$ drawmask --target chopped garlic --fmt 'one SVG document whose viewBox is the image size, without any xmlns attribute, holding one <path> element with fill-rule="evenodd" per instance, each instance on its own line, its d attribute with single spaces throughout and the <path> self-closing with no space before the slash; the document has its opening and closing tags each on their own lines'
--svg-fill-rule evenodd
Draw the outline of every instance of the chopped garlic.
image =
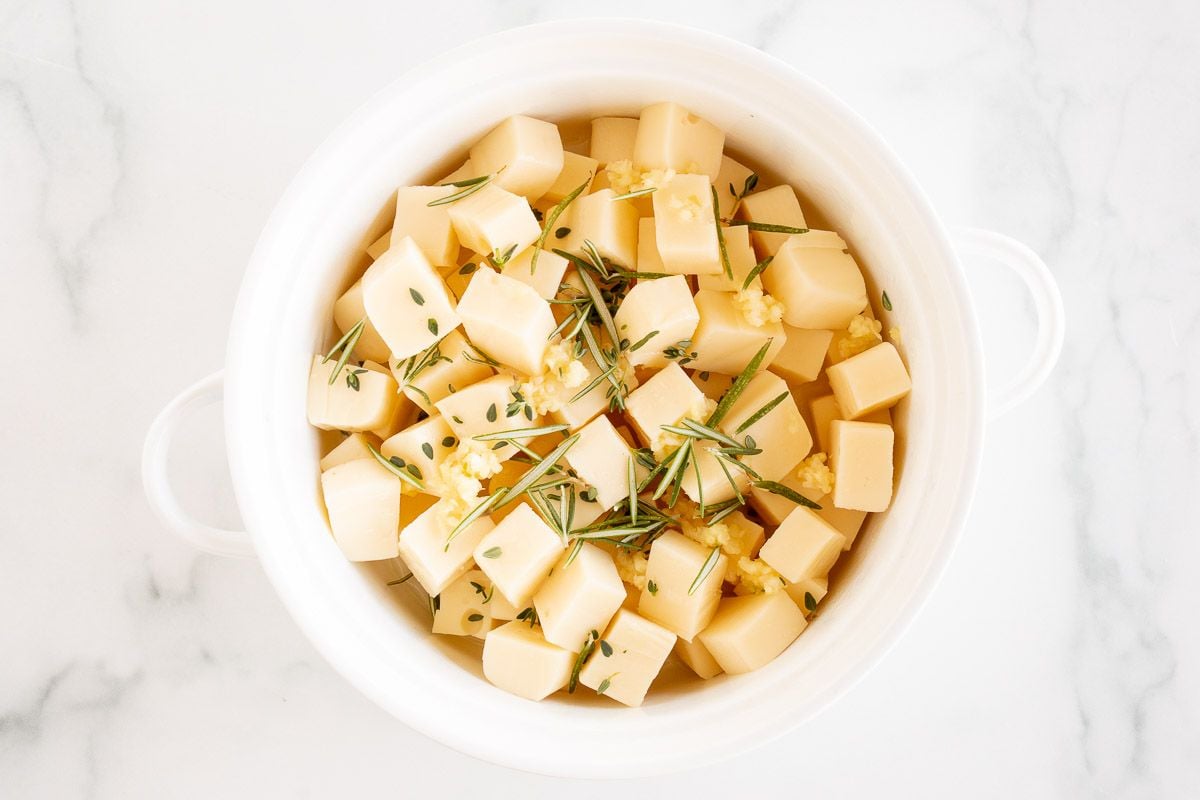
<svg viewBox="0 0 1200 800">
<path fill-rule="evenodd" d="M 888 332 L 888 338 L 894 345 L 899 346 L 901 343 L 901 329 L 897 326 L 892 326 Z"/>
<path fill-rule="evenodd" d="M 869 349 L 882 341 L 882 322 L 860 314 L 852 319 L 847 329 L 847 335 L 839 340 L 837 344 L 840 356 L 843 360 Z"/>
<path fill-rule="evenodd" d="M 818 497 L 833 492 L 835 477 L 833 472 L 827 465 L 827 455 L 821 451 L 813 454 L 801 462 L 797 470 L 797 475 L 803 488 L 815 490 Z"/>
<path fill-rule="evenodd" d="M 770 594 L 782 590 L 784 586 L 783 580 L 779 574 L 761 559 L 752 559 L 743 556 L 737 560 L 736 569 L 736 576 L 737 580 L 734 590 L 738 596 L 763 593 Z"/>
<path fill-rule="evenodd" d="M 731 515 L 719 522 L 708 524 L 698 516 L 698 508 L 694 503 L 679 503 L 679 508 L 682 512 L 681 529 L 683 534 L 707 548 L 719 547 L 727 557 L 725 581 L 731 583 L 737 583 L 739 579 L 738 562 L 741 557 L 749 556 L 757 533 L 738 524 L 739 514 Z"/>
<path fill-rule="evenodd" d="M 615 563 L 619 577 L 623 582 L 631 584 L 640 591 L 646 584 L 646 572 L 648 561 L 647 551 L 629 549 L 624 547 L 616 547 L 613 552 Z"/>
<path fill-rule="evenodd" d="M 782 302 L 764 293 L 762 289 L 753 287 L 736 293 L 734 300 L 735 306 L 747 324 L 754 327 L 763 327 L 781 322 L 786 310 Z"/>
<path fill-rule="evenodd" d="M 699 197 L 692 195 L 688 196 L 675 196 L 671 197 L 668 204 L 671 209 L 679 220 L 685 222 L 693 222 L 699 219 L 703 211 L 704 207 Z"/>
<path fill-rule="evenodd" d="M 685 437 L 666 431 L 660 430 L 653 435 L 651 443 L 651 449 L 656 459 L 660 460 L 668 454 L 672 452 L 685 442 Z M 672 424 L 678 427 L 684 419 L 690 419 L 696 422 L 702 422 L 710 416 L 717 406 L 717 401 L 700 395 L 693 403 L 681 418 Z"/>
<path fill-rule="evenodd" d="M 520 384 L 519 390 L 538 416 L 560 410 L 570 398 L 569 390 L 582 386 L 588 378 L 587 368 L 577 359 L 573 358 L 570 343 L 560 342 L 547 345 L 544 357 L 544 365 L 542 373 Z"/>
<path fill-rule="evenodd" d="M 631 161 L 626 159 L 610 163 L 605 168 L 610 187 L 615 194 L 625 194 L 629 192 L 658 187 L 670 181 L 676 174 L 674 170 L 668 169 L 653 169 L 641 170 L 635 167 Z"/>
<path fill-rule="evenodd" d="M 455 451 L 449 454 L 437 468 L 437 474 L 429 482 L 429 487 L 446 501 L 439 506 L 445 522 L 452 527 L 460 523 L 479 501 L 478 497 L 483 489 L 483 482 L 500 471 L 502 465 L 497 453 L 484 443 L 471 440 L 459 442 Z"/>
</svg>

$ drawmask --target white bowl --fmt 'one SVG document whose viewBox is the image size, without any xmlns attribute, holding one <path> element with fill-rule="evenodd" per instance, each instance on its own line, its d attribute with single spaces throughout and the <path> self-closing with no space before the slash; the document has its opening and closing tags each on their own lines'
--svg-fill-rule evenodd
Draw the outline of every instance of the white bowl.
<svg viewBox="0 0 1200 800">
<path fill-rule="evenodd" d="M 307 162 L 275 209 L 248 267 L 230 336 L 224 395 L 229 459 L 242 516 L 267 573 L 295 619 L 327 659 L 353 684 L 408 725 L 460 751 L 510 767 L 563 776 L 634 776 L 709 763 L 769 740 L 810 718 L 859 679 L 896 639 L 930 592 L 960 534 L 975 486 L 985 420 L 982 358 L 976 324 L 962 269 L 940 220 L 907 172 L 869 126 L 823 88 L 758 50 L 712 34 L 650 22 L 592 20 L 544 24 L 505 32 L 457 49 L 406 74 L 359 109 Z M 728 146 L 797 187 L 848 240 L 869 271 L 873 301 L 886 289 L 894 306 L 884 324 L 899 326 L 914 388 L 896 414 L 900 445 L 897 493 L 890 511 L 875 516 L 838 574 L 818 617 L 795 645 L 768 666 L 752 674 L 668 685 L 637 710 L 559 698 L 536 704 L 502 692 L 481 679 L 478 659 L 429 634 L 427 611 L 384 584 L 379 571 L 346 562 L 329 535 L 318 492 L 318 439 L 305 420 L 305 387 L 310 358 L 326 342 L 333 299 L 346 284 L 356 253 L 388 227 L 383 209 L 397 186 L 428 176 L 431 166 L 455 167 L 467 145 L 508 114 L 521 113 L 558 120 L 608 114 L 635 115 L 642 106 L 665 99 L 678 101 L 727 131 Z M 219 374 L 197 384 L 165 410 L 146 441 L 146 489 L 162 518 L 201 547 L 230 554 L 250 551 L 245 533 L 213 530 L 185 516 L 164 479 L 167 443 L 186 411 L 220 393 Z M 1034 389 L 1052 365 L 1061 336 L 1061 311 L 1052 282 L 1036 257 L 997 238 L 977 236 L 1000 260 L 1025 272 L 1045 317 L 1038 352 L 1009 398 L 1013 402 Z"/>
</svg>

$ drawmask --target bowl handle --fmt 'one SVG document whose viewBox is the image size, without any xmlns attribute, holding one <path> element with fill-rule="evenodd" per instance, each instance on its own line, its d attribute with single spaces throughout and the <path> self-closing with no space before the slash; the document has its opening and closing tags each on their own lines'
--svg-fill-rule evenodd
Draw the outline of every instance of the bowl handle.
<svg viewBox="0 0 1200 800">
<path fill-rule="evenodd" d="M 1033 300 L 1037 324 L 1037 334 L 1033 350 L 1024 367 L 999 389 L 988 391 L 987 414 L 989 421 L 997 419 L 1023 403 L 1045 382 L 1057 362 L 1062 348 L 1065 331 L 1065 318 L 1062 298 L 1056 281 L 1044 261 L 1032 250 L 1021 242 L 993 231 L 971 228 L 955 230 L 953 240 L 964 263 L 986 260 L 1006 267 L 1022 279 Z"/>
<path fill-rule="evenodd" d="M 175 495 L 168 476 L 168 456 L 171 442 L 178 427 L 197 411 L 221 400 L 223 392 L 223 371 L 218 371 L 200 380 L 179 394 L 162 409 L 149 428 L 143 447 L 142 462 L 142 475 L 144 490 L 151 507 L 162 522 L 176 534 L 197 548 L 210 553 L 226 556 L 254 557 L 253 541 L 247 532 L 223 529 L 205 524 L 190 516 L 182 507 Z"/>
</svg>

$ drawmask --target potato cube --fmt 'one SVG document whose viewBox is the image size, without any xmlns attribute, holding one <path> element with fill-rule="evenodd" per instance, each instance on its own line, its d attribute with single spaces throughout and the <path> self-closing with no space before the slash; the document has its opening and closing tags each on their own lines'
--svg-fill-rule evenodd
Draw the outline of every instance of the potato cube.
<svg viewBox="0 0 1200 800">
<path fill-rule="evenodd" d="M 451 541 L 450 536 L 454 527 L 447 521 L 446 500 L 440 500 L 402 529 L 399 538 L 399 554 L 418 582 L 431 597 L 437 595 L 454 580 L 469 570 L 472 564 L 472 552 L 480 540 L 493 529 L 494 524 L 488 516 L 482 516 L 461 531 Z"/>
<path fill-rule="evenodd" d="M 490 601 L 491 583 L 481 570 L 471 570 L 456 579 L 439 594 L 433 618 L 432 633 L 483 638 L 491 628 Z"/>
<path fill-rule="evenodd" d="M 692 348 L 698 355 L 690 364 L 691 368 L 735 375 L 743 370 L 763 344 L 771 339 L 771 345 L 762 366 L 766 368 L 785 345 L 787 336 L 781 323 L 772 323 L 762 326 L 752 326 L 745 320 L 735 304 L 735 294 L 701 289 L 693 298 L 700 315 L 700 321 L 693 337 Z"/>
<path fill-rule="evenodd" d="M 320 459 L 319 466 L 322 472 L 326 471 L 335 466 L 355 460 L 373 458 L 368 447 L 377 443 L 373 441 L 373 436 L 355 431 L 347 436 Z"/>
<path fill-rule="evenodd" d="M 807 622 L 803 613 L 784 591 L 723 599 L 714 620 L 700 635 L 700 640 L 724 671 L 731 674 L 745 673 L 763 667 L 784 651 L 806 627 Z"/>
<path fill-rule="evenodd" d="M 599 416 L 579 430 L 579 439 L 567 453 L 565 457 L 570 466 L 596 493 L 596 502 L 605 509 L 609 509 L 628 498 L 628 465 L 634 454 L 606 416 Z M 635 478 L 639 475 L 644 478 L 646 470 L 635 462 Z"/>
<path fill-rule="evenodd" d="M 719 252 L 716 226 L 714 222 L 711 187 L 707 178 L 702 175 L 677 175 L 651 195 L 655 222 L 656 247 L 666 272 L 681 274 L 719 274 L 723 268 Z"/>
<path fill-rule="evenodd" d="M 550 413 L 556 423 L 569 425 L 572 430 L 576 430 L 589 422 L 598 415 L 607 411 L 610 405 L 610 392 L 614 385 L 608 380 L 602 381 L 574 401 L 570 400 L 590 385 L 604 372 L 599 368 L 590 352 L 585 352 L 580 361 L 587 370 L 587 376 L 580 387 L 562 390 L 562 399 L 567 402 L 559 409 Z M 632 370 L 627 370 L 623 380 L 624 390 L 626 394 L 638 386 L 638 381 Z"/>
<path fill-rule="evenodd" d="M 720 169 L 713 183 L 717 190 L 719 211 L 722 218 L 730 218 L 737 203 L 737 198 L 744 193 L 747 186 L 747 181 L 753 173 L 751 169 L 726 156 L 722 156 Z"/>
<path fill-rule="evenodd" d="M 563 168 L 554 182 L 540 198 L 540 203 L 548 207 L 557 204 L 574 191 L 581 185 L 587 184 L 581 194 L 587 194 L 599 167 L 597 160 L 590 157 L 570 152 L 563 152 Z"/>
<path fill-rule="evenodd" d="M 489 184 L 482 189 L 449 205 L 449 214 L 460 243 L 481 256 L 500 257 L 511 249 L 514 254 L 524 249 L 538 239 L 542 230 L 528 202 L 522 196 L 509 192 L 494 184 Z"/>
<path fill-rule="evenodd" d="M 814 499 L 821 507 L 816 513 L 823 519 L 839 531 L 845 539 L 843 549 L 848 551 L 859 533 L 868 515 L 866 511 L 839 508 L 835 506 L 831 495 L 826 495 Z"/>
<path fill-rule="evenodd" d="M 427 356 L 423 353 L 393 363 L 392 373 L 405 396 L 423 411 L 429 414 L 436 413 L 434 404 L 448 395 L 493 375 L 494 370 L 483 361 L 460 331 L 455 330 L 446 335 Z"/>
<path fill-rule="evenodd" d="M 826 596 L 828 587 L 828 580 L 825 576 L 817 578 L 806 578 L 796 583 L 790 583 L 785 586 L 785 591 L 807 617 L 811 616 L 817 605 Z"/>
<path fill-rule="evenodd" d="M 470 161 L 481 174 L 495 174 L 493 182 L 502 189 L 526 197 L 531 202 L 541 197 L 553 184 L 563 169 L 564 161 L 562 141 L 556 125 L 526 116 L 516 115 L 505 120 L 482 138 L 470 150 Z"/>
<path fill-rule="evenodd" d="M 475 273 L 458 306 L 458 311 L 469 339 L 486 347 L 488 354 L 502 363 L 526 375 L 537 375 L 542 371 L 547 341 L 556 326 L 549 304 L 530 286 L 518 280 L 501 275 L 489 267 L 481 267 Z"/>
<path fill-rule="evenodd" d="M 808 578 L 825 576 L 843 550 L 844 537 L 831 525 L 810 508 L 797 506 L 785 519 L 760 549 L 759 557 L 788 581 L 793 583 Z"/>
<path fill-rule="evenodd" d="M 681 274 L 666 278 L 639 281 L 630 289 L 621 302 L 614 319 L 620 336 L 629 341 L 630 349 L 627 354 L 630 364 L 636 366 L 663 367 L 670 361 L 663 351 L 681 341 L 690 341 L 700 319 L 687 280 Z"/>
<path fill-rule="evenodd" d="M 385 440 L 381 447 L 381 454 L 388 459 L 397 458 L 407 470 L 423 481 L 437 475 L 438 469 L 448 455 L 455 451 L 458 441 L 444 417 L 437 413 L 411 425 Z M 426 484 L 428 490 L 432 493 L 434 488 Z"/>
<path fill-rule="evenodd" d="M 820 374 L 830 342 L 833 337 L 833 331 L 796 328 L 785 325 L 786 343 L 772 362 L 770 370 L 793 383 L 805 383 L 815 380 Z"/>
<path fill-rule="evenodd" d="M 686 641 L 690 641 L 709 624 L 717 610 L 726 568 L 726 556 L 718 551 L 715 560 L 709 561 L 713 551 L 674 531 L 669 531 L 656 539 L 651 547 L 646 572 L 647 582 L 639 600 L 638 611 L 641 615 L 664 626 Z M 702 575 L 707 564 L 709 571 Z"/>
<path fill-rule="evenodd" d="M 763 520 L 771 525 L 779 525 L 798 506 L 794 502 L 780 495 L 756 487 L 749 490 L 749 502 Z M 795 473 L 790 473 L 777 482 L 812 501 L 824 506 L 827 504 L 819 499 L 820 490 L 813 490 L 806 487 Z"/>
<path fill-rule="evenodd" d="M 663 274 L 666 270 L 657 249 L 655 221 L 653 217 L 641 217 L 639 221 L 637 259 L 636 268 L 638 272 Z"/>
<path fill-rule="evenodd" d="M 430 202 L 454 193 L 456 189 L 439 186 L 402 187 L 397 191 L 395 219 L 391 236 L 403 237 L 408 236 L 414 240 L 431 264 L 438 267 L 455 265 L 459 250 L 459 242 L 450 220 L 449 211 L 450 205 L 429 206 Z"/>
<path fill-rule="evenodd" d="M 700 275 L 697 280 L 697 288 L 729 292 L 736 292 L 748 288 L 762 289 L 762 279 L 757 274 L 746 287 L 746 280 L 757 264 L 754 251 L 750 243 L 748 228 L 742 226 L 722 228 L 733 276 L 732 280 L 724 274 L 723 267 L 719 273 Z"/>
<path fill-rule="evenodd" d="M 745 494 L 749 488 L 749 477 L 744 471 L 732 466 L 724 465 L 710 452 L 711 442 L 700 442 L 695 446 L 692 464 L 688 465 L 684 471 L 682 483 L 682 492 L 690 499 L 698 503 L 703 500 L 705 504 L 710 505 L 732 499 L 739 492 Z M 697 469 L 699 473 L 699 481 L 696 475 Z"/>
<path fill-rule="evenodd" d="M 367 247 L 365 251 L 369 257 L 373 260 L 377 259 L 381 254 L 387 250 L 390 245 L 391 235 L 391 230 L 384 233 Z"/>
<path fill-rule="evenodd" d="M 397 535 L 399 525 L 401 482 L 372 458 L 355 460 L 332 467 L 321 475 L 322 491 L 334 539 L 347 559 L 353 561 L 365 561 L 395 558 L 398 553 Z"/>
<path fill-rule="evenodd" d="M 347 363 L 331 384 L 329 379 L 337 365 L 336 358 L 325 361 L 322 355 L 314 355 L 309 378 L 307 402 L 308 421 L 314 426 L 325 430 L 370 431 L 390 420 L 397 401 L 397 386 L 390 376 Z"/>
<path fill-rule="evenodd" d="M 785 304 L 784 322 L 798 328 L 834 330 L 846 328 L 852 319 L 867 306 L 865 282 L 857 264 L 852 256 L 837 249 L 802 247 L 789 242 L 781 246 L 771 264 L 763 273 L 763 281 L 767 291 Z"/>
<path fill-rule="evenodd" d="M 840 408 L 848 419 L 854 420 L 881 409 L 889 408 L 909 393 L 911 389 L 911 381 L 901 358 L 893 345 L 887 341 L 828 368 L 827 372 L 831 388 Z"/>
<path fill-rule="evenodd" d="M 738 208 L 738 218 L 751 222 L 788 226 L 806 230 L 807 224 L 797 198 L 793 189 L 787 185 L 782 185 L 754 193 L 744 198 Z M 774 232 L 754 231 L 751 235 L 751 240 L 760 257 L 777 254 L 784 243 L 788 241 L 792 234 Z"/>
<path fill-rule="evenodd" d="M 516 401 L 513 391 L 518 385 L 511 374 L 502 373 L 467 387 L 438 401 L 435 405 L 460 441 L 466 441 L 477 435 L 540 425 L 540 415 L 530 419 L 521 411 L 509 415 L 510 405 Z M 495 451 L 501 460 L 508 460 L 516 451 L 512 445 L 506 444 Z"/>
<path fill-rule="evenodd" d="M 734 377 L 729 375 L 703 370 L 697 370 L 692 373 L 691 378 L 694 384 L 711 400 L 718 401 L 732 385 Z"/>
<path fill-rule="evenodd" d="M 721 165 L 725 136 L 723 131 L 678 104 L 666 102 L 649 106 L 642 110 L 635 140 L 633 162 L 643 167 L 675 170 L 676 172 L 705 175 L 710 180 L 718 175 Z"/>
<path fill-rule="evenodd" d="M 392 412 L 380 425 L 371 429 L 370 433 L 381 441 L 386 439 L 413 423 L 420 414 L 420 410 L 404 393 L 398 393 Z M 380 371 L 392 378 L 391 374 L 384 366 Z M 365 367 L 374 362 L 363 362 Z"/>
<path fill-rule="evenodd" d="M 835 476 L 834 489 L 832 493 L 833 505 L 840 508 L 870 512 L 885 511 L 890 504 L 893 487 L 893 463 L 894 433 L 891 426 L 877 423 L 839 420 L 832 420 L 831 425 L 831 441 L 830 460 Z"/>
<path fill-rule="evenodd" d="M 635 268 L 638 251 L 638 237 L 639 215 L 637 209 L 630 203 L 613 201 L 615 194 L 611 189 L 605 188 L 588 195 L 578 197 L 559 219 L 559 225 L 570 228 L 570 233 L 561 240 L 560 250 L 582 254 L 584 241 L 591 241 L 602 256 L 623 268 L 631 270 Z"/>
<path fill-rule="evenodd" d="M 678 638 L 673 650 L 679 659 L 702 679 L 707 680 L 721 674 L 723 670 L 702 643 L 698 635 L 690 643 Z"/>
<path fill-rule="evenodd" d="M 484 642 L 482 664 L 485 677 L 494 685 L 510 693 L 531 700 L 541 700 L 566 686 L 571 674 L 575 660 L 575 653 L 548 643 L 543 637 L 542 631 L 521 620 L 513 620 L 491 631 Z"/>
<path fill-rule="evenodd" d="M 683 417 L 703 411 L 706 406 L 706 398 L 677 363 L 671 362 L 656 374 L 629 394 L 626 400 L 627 417 L 647 445 L 654 449 L 662 436 L 661 425 L 676 425 Z"/>
<path fill-rule="evenodd" d="M 610 555 L 593 544 L 585 543 L 568 566 L 565 562 L 569 555 L 564 555 L 535 593 L 533 601 L 546 641 L 575 653 L 579 652 L 591 631 L 603 631 L 624 600 L 625 590 Z"/>
<path fill-rule="evenodd" d="M 840 250 L 847 250 L 847 244 L 838 233 L 832 231 L 813 229 L 809 228 L 807 233 L 791 235 L 789 239 L 793 247 L 830 248 Z"/>
<path fill-rule="evenodd" d="M 533 263 L 534 247 L 527 248 L 504 265 L 500 275 L 520 281 L 532 287 L 541 298 L 548 300 L 554 298 L 558 292 L 569 263 L 565 258 L 547 250 L 540 251 L 537 261 Z"/>
<path fill-rule="evenodd" d="M 813 398 L 810 405 L 810 415 L 813 422 L 813 428 L 820 452 L 830 453 L 832 446 L 832 441 L 830 435 L 830 422 L 835 419 L 846 419 L 834 395 L 829 394 Z M 861 416 L 858 421 L 871 422 L 891 425 L 891 415 L 887 409 L 881 409 Z"/>
<path fill-rule="evenodd" d="M 634 149 L 639 123 L 638 119 L 614 117 L 594 118 L 591 123 L 590 157 L 598 162 L 601 166 L 614 162 L 634 159 Z"/>
<path fill-rule="evenodd" d="M 579 679 L 580 683 L 627 706 L 635 707 L 641 705 L 651 684 L 660 671 L 676 640 L 675 634 L 627 609 L 620 609 L 601 639 L 608 647 L 599 645 L 580 672 Z"/>
<path fill-rule="evenodd" d="M 491 598 L 488 602 L 489 611 L 493 624 L 514 619 L 520 614 L 524 607 L 517 607 L 509 603 L 500 592 L 492 591 Z"/>
<path fill-rule="evenodd" d="M 528 505 L 519 504 L 516 509 L 480 540 L 474 551 L 474 560 L 514 607 L 527 606 L 535 591 L 561 556 L 564 548 L 562 540 Z"/>
<path fill-rule="evenodd" d="M 402 359 L 422 351 L 461 323 L 441 276 L 430 264 L 416 244 L 409 236 L 396 242 L 368 268 L 362 279 L 364 307 L 367 315 L 390 350 L 392 359 Z"/>
<path fill-rule="evenodd" d="M 436 182 L 438 185 L 443 185 L 471 179 L 476 177 L 480 177 L 480 173 L 475 167 L 471 160 L 467 159 L 462 165 Z"/>
<path fill-rule="evenodd" d="M 794 468 L 811 451 L 812 437 L 784 380 L 771 372 L 763 371 L 752 378 L 720 424 L 721 431 L 735 438 L 751 436 L 762 453 L 742 457 L 742 462 L 761 474 L 764 480 L 776 481 Z M 748 420 L 782 395 L 783 398 L 763 416 L 746 427 Z"/>
<path fill-rule="evenodd" d="M 367 316 L 363 303 L 362 284 L 361 278 L 337 299 L 333 308 L 333 318 L 340 334 L 345 334 L 361 320 L 366 319 L 363 331 L 354 350 L 360 357 L 382 362 L 388 360 L 390 353 L 389 348 Z"/>
</svg>

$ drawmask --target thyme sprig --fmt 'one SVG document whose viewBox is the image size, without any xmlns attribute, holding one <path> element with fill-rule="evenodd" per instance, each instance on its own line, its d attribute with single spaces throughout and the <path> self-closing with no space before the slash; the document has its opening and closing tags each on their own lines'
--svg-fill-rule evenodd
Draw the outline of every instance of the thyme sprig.
<svg viewBox="0 0 1200 800">
<path fill-rule="evenodd" d="M 367 319 L 363 317 L 342 336 L 333 346 L 321 361 L 322 365 L 332 359 L 335 353 L 341 352 L 329 378 L 328 384 L 333 385 L 349 360 L 363 333 Z"/>
<path fill-rule="evenodd" d="M 544 224 L 532 254 L 530 262 L 530 270 L 531 276 L 535 272 L 539 253 L 543 248 L 550 233 L 553 229 L 559 217 L 566 209 L 591 183 L 591 179 L 589 178 L 556 204 L 546 215 Z M 556 231 L 556 238 L 563 238 L 566 234 L 559 236 Z"/>
<path fill-rule="evenodd" d="M 574 664 L 571 672 L 567 687 L 568 693 L 574 693 L 578 685 L 580 671 L 596 647 L 596 643 L 599 639 L 599 633 L 595 630 L 591 630 L 586 637 Z"/>
<path fill-rule="evenodd" d="M 732 281 L 734 278 L 731 262 L 722 227 L 722 220 L 720 216 L 719 201 L 717 192 L 715 186 L 710 186 L 712 198 L 713 217 L 716 230 L 719 251 L 724 272 L 726 278 Z"/>
<path fill-rule="evenodd" d="M 424 484 L 418 475 L 415 475 L 407 469 L 384 457 L 372 444 L 368 443 L 367 445 L 370 452 L 377 462 L 403 482 L 407 483 L 419 491 L 425 491 Z"/>
</svg>

